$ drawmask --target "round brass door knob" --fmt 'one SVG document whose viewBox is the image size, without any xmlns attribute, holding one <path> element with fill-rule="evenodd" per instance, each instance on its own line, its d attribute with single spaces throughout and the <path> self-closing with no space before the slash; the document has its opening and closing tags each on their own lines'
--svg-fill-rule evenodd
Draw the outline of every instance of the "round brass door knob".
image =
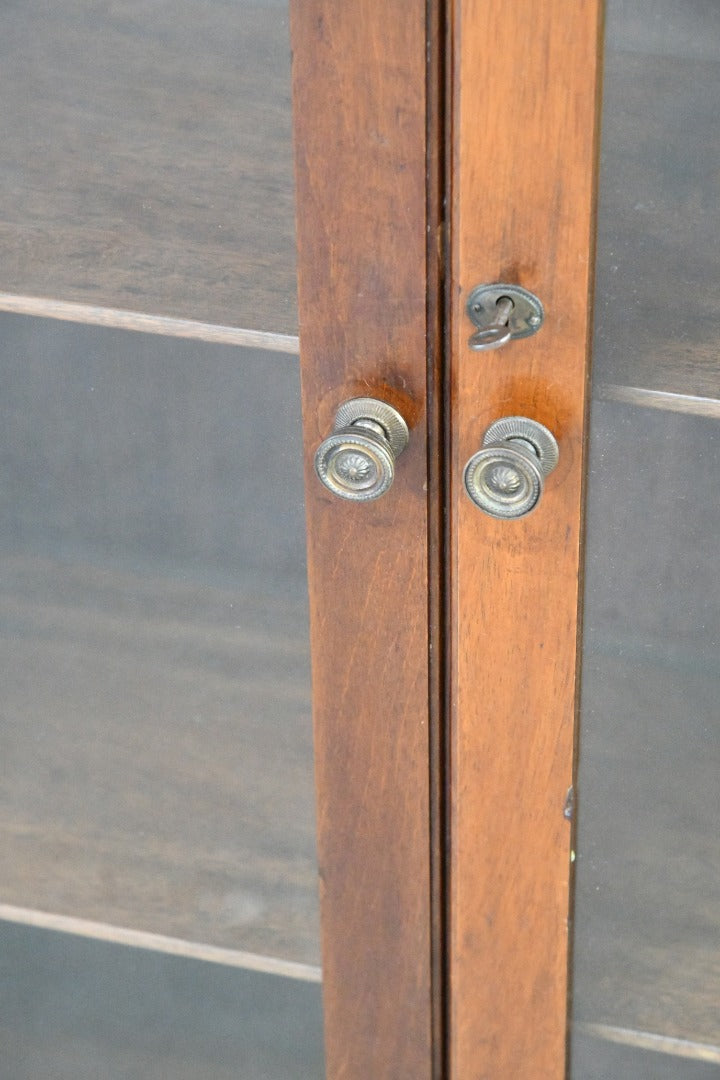
<svg viewBox="0 0 720 1080">
<path fill-rule="evenodd" d="M 342 404 L 336 415 L 332 434 L 322 442 L 315 455 L 315 470 L 322 483 L 337 496 L 351 501 L 368 501 L 378 498 L 386 492 L 393 482 L 395 461 L 408 444 L 409 436 L 407 424 L 399 412 L 385 402 L 371 398 L 353 398 Z"/>
<path fill-rule="evenodd" d="M 545 477 L 556 467 L 559 459 L 558 443 L 552 433 L 542 423 L 523 417 L 505 417 L 492 423 L 485 433 L 482 448 L 469 459 L 464 474 L 464 483 L 467 494 L 478 507 L 490 516 L 501 519 L 510 519 L 522 517 L 534 509 L 541 496 Z"/>
</svg>

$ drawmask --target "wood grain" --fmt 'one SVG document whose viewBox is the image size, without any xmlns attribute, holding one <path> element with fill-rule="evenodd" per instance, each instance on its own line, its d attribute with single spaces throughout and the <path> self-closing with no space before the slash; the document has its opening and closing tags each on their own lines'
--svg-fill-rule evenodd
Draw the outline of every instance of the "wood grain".
<svg viewBox="0 0 720 1080">
<path fill-rule="evenodd" d="M 298 0 L 292 5 L 299 239 L 300 334 L 306 446 L 309 559 L 327 1070 L 329 1080 L 426 1080 L 431 1074 L 431 960 L 428 689 L 428 535 L 426 441 L 426 113 L 425 102 L 426 4 L 417 0 L 369 0 L 348 6 L 322 0 Z M 387 399 L 405 414 L 411 429 L 410 445 L 398 463 L 394 486 L 385 497 L 366 505 L 343 502 L 324 491 L 313 474 L 312 459 L 341 402 L 360 393 Z"/>
<path fill-rule="evenodd" d="M 52 5 L 41 0 L 4 4 L 0 59 L 2 178 L 0 199 L 0 291 L 293 335 L 297 330 L 293 204 L 289 42 L 286 10 L 275 4 L 220 0 L 199 6 L 190 0 L 115 0 L 111 5 L 74 0 Z"/>
<path fill-rule="evenodd" d="M 565 1075 L 565 1052 L 571 828 L 564 811 L 572 783 L 583 448 L 595 145 L 599 3 L 520 2 L 509 8 L 499 0 L 460 0 L 455 9 L 454 152 L 452 215 L 452 323 L 453 531 L 452 642 L 453 701 L 450 918 L 450 1075 L 457 1080 L 549 1080 Z M 501 523 L 482 514 L 462 492 L 462 472 L 492 419 L 519 413 L 543 422 L 558 436 L 561 463 L 549 479 L 539 509 L 522 520 Z M 547 320 L 538 335 L 491 353 L 473 354 L 466 345 L 472 327 L 463 310 L 468 291 L 478 283 L 515 281 L 541 296 Z"/>
</svg>

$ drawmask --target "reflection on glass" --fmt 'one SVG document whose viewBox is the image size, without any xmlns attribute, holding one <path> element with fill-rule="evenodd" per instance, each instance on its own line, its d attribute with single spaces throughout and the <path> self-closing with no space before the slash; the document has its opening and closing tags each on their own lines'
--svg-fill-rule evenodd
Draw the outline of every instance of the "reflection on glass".
<svg viewBox="0 0 720 1080">
<path fill-rule="evenodd" d="M 56 932 L 0 923 L 0 966 L 2 1075 L 12 1080 L 83 1080 L 87 1077 L 138 1080 L 318 1080 L 323 1076 L 322 1048 L 318 1033 L 321 1025 L 320 986 L 311 983 L 77 938 Z"/>
<path fill-rule="evenodd" d="M 720 1059 L 720 830 L 720 726 L 717 719 L 720 696 L 720 588 L 717 571 L 720 504 L 715 495 L 720 468 L 717 291 L 707 285 L 714 278 L 718 235 L 718 140 L 713 137 L 720 105 L 720 8 L 703 0 L 677 5 L 639 0 L 610 0 L 600 196 L 594 390 L 591 435 L 575 910 L 573 1080 L 598 1080 L 629 1076 L 705 1078 L 716 1074 Z"/>
<path fill-rule="evenodd" d="M 3 4 L 3 32 L 0 36 L 0 143 L 3 148 L 3 181 L 0 192 L 3 252 L 0 292 L 222 325 L 293 335 L 297 329 L 288 12 L 288 0 L 154 0 L 60 0 L 24 0 Z"/>
<path fill-rule="evenodd" d="M 26 1062 L 44 1060 L 35 1033 L 57 1026 L 57 1045 L 76 1063 L 73 1011 L 94 1004 L 143 1047 L 142 1018 L 124 1007 L 138 995 L 171 1017 L 178 993 L 190 1011 L 195 986 L 204 985 L 255 1043 L 261 999 L 267 1003 L 266 1026 L 287 1026 L 297 1000 L 309 1062 L 272 1076 L 317 1076 L 320 1057 L 319 960 L 298 357 L 2 315 L 0 555 L 4 783 L 0 792 L 0 917 L 38 929 L 2 928 L 14 960 L 5 962 L 1 1012 L 7 1018 L 28 994 Z M 202 1008 L 182 1036 L 190 1040 L 193 1022 L 201 1044 L 215 1013 Z M 253 1071 L 213 1072 L 208 1062 L 172 1076 L 255 1076 Z M 82 969 L 76 1006 L 54 989 Z M 13 1077 L 61 1076 L 19 1065 Z M 129 960 L 116 942 L 135 944 Z M 105 945 L 61 933 L 103 938 Z"/>
</svg>

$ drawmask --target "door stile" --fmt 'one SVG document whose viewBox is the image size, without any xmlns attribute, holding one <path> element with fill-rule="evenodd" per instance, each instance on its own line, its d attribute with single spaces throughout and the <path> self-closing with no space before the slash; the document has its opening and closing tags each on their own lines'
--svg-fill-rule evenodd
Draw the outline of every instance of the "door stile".
<svg viewBox="0 0 720 1080">
<path fill-rule="evenodd" d="M 601 6 L 599 0 L 504 3 L 500 0 L 456 0 L 453 51 L 453 159 L 451 183 L 451 557 L 451 765 L 449 931 L 450 1076 L 455 1080 L 548 1080 L 565 1076 L 565 1061 L 579 590 L 584 439 L 592 254 Z M 464 491 L 463 471 L 493 420 L 520 415 L 540 422 L 554 432 L 561 455 L 535 510 L 516 520 L 496 520 L 477 508 Z M 541 298 L 546 320 L 536 334 L 492 351 L 471 351 L 467 341 L 475 328 L 464 309 L 472 287 L 495 282 L 518 284 Z"/>
<path fill-rule="evenodd" d="M 367 0 L 360 4 L 334 4 L 326 0 L 297 0 L 291 4 L 299 262 L 300 337 L 306 465 L 306 493 L 327 1078 L 331 1080 L 431 1080 L 436 1001 L 433 978 L 433 923 L 431 881 L 431 812 L 437 813 L 437 794 L 431 794 L 431 729 L 429 647 L 430 572 L 429 537 L 438 524 L 427 512 L 435 481 L 428 479 L 428 433 L 434 434 L 435 417 L 428 418 L 428 339 L 434 336 L 428 300 L 428 208 L 438 196 L 428 193 L 427 86 L 428 15 L 425 0 Z M 410 427 L 410 444 L 398 460 L 392 488 L 371 502 L 348 502 L 326 491 L 314 473 L 313 458 L 318 445 L 331 432 L 337 407 L 353 397 L 381 398 L 400 411 Z"/>
</svg>

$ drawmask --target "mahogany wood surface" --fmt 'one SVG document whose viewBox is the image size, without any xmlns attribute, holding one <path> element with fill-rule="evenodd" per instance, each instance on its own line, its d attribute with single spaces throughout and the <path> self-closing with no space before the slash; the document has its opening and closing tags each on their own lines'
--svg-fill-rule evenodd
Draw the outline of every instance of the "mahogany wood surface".
<svg viewBox="0 0 720 1080">
<path fill-rule="evenodd" d="M 450 902 L 450 1075 L 456 1080 L 559 1080 L 565 1070 L 571 824 L 566 815 L 573 770 L 583 437 L 587 367 L 600 3 L 520 0 L 510 8 L 499 0 L 459 0 L 455 8 L 452 233 L 452 549 L 455 562 L 451 596 L 453 700 Z M 517 414 L 539 419 L 555 433 L 560 445 L 560 464 L 548 481 L 540 506 L 528 517 L 505 523 L 480 513 L 463 492 L 461 472 L 493 419 Z M 516 282 L 538 294 L 545 305 L 546 321 L 537 336 L 485 354 L 470 351 L 466 344 L 473 327 L 463 311 L 468 293 L 477 283 Z"/>
<path fill-rule="evenodd" d="M 299 306 L 307 472 L 308 542 L 322 921 L 327 1074 L 329 1080 L 421 1080 L 431 1075 L 431 957 L 428 688 L 428 534 L 426 436 L 426 4 L 417 0 L 366 0 L 359 4 L 338 4 L 325 0 L 297 0 L 292 7 L 299 256 Z M 378 396 L 400 408 L 411 427 L 409 447 L 398 461 L 394 486 L 383 498 L 369 504 L 344 502 L 323 489 L 313 473 L 313 452 L 332 428 L 335 411 L 343 400 L 360 395 Z"/>
</svg>

